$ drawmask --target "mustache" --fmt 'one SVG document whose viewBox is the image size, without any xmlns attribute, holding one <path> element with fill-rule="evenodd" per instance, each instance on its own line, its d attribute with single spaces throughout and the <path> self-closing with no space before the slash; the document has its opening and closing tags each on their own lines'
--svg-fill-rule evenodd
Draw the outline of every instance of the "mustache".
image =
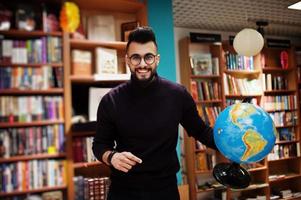
<svg viewBox="0 0 301 200">
<path fill-rule="evenodd" d="M 134 69 L 136 70 L 135 71 L 144 69 L 148 70 L 152 70 L 152 68 L 150 67 L 138 67 Z"/>
</svg>

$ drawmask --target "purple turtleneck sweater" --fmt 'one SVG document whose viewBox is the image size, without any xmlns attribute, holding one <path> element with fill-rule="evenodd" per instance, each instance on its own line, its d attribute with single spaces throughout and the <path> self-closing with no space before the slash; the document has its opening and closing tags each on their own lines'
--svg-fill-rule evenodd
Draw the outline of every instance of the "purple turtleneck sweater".
<svg viewBox="0 0 301 200">
<path fill-rule="evenodd" d="M 188 134 L 209 147 L 216 149 L 213 138 L 213 132 L 211 128 L 204 123 L 198 114 L 196 106 L 191 96 L 184 87 L 155 75 L 154 79 L 148 86 L 141 86 L 138 81 L 133 78 L 129 81 L 114 88 L 107 94 L 102 99 L 99 105 L 97 115 L 97 130 L 93 144 L 93 151 L 95 156 L 101 161 L 103 153 L 112 149 L 116 140 L 116 150 L 119 152 L 127 151 L 132 153 L 143 160 L 142 164 L 137 164 L 127 173 L 122 172 L 112 168 L 112 175 L 111 173 L 112 184 L 119 184 L 120 186 L 138 188 L 147 185 L 164 185 L 164 180 L 167 185 L 169 180 L 163 177 L 174 177 L 179 168 L 179 162 L 177 157 L 176 148 L 178 136 L 178 125 L 180 124 L 184 127 Z"/>
</svg>

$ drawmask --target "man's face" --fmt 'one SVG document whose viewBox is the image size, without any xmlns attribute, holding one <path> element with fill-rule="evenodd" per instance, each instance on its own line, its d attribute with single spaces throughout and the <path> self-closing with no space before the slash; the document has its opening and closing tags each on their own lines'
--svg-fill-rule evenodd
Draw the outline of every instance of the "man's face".
<svg viewBox="0 0 301 200">
<path fill-rule="evenodd" d="M 157 53 L 157 49 L 155 45 L 152 41 L 143 44 L 135 42 L 132 42 L 129 46 L 126 57 L 126 61 L 129 67 L 132 74 L 139 80 L 146 80 L 150 79 L 155 72 L 160 59 L 160 57 Z"/>
</svg>

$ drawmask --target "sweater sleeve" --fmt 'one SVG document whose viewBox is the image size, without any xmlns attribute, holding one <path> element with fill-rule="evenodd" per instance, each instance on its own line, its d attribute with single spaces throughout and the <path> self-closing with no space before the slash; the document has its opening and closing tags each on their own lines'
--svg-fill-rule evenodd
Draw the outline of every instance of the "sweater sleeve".
<svg viewBox="0 0 301 200">
<path fill-rule="evenodd" d="M 207 146 L 216 150 L 217 150 L 217 148 L 214 141 L 213 133 L 213 129 L 205 123 L 199 115 L 196 105 L 193 99 L 186 89 L 183 87 L 184 90 L 183 95 L 183 112 L 181 120 L 181 124 L 184 128 L 189 136 L 195 137 L 194 138 L 199 141 L 203 144 Z"/>
<path fill-rule="evenodd" d="M 109 150 L 112 150 L 114 146 L 115 134 L 115 130 L 116 130 L 114 121 L 112 115 L 111 111 L 113 110 L 112 103 L 110 100 L 109 96 L 107 93 L 102 99 L 98 107 L 97 116 L 97 120 L 96 133 L 94 138 L 93 143 L 92 149 L 95 156 L 99 161 L 102 161 L 102 157 L 105 152 Z"/>
</svg>

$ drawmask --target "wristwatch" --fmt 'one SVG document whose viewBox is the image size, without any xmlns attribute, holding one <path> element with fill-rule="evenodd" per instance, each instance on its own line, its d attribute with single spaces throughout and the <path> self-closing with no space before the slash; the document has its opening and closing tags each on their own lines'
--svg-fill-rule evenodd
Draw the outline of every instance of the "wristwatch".
<svg viewBox="0 0 301 200">
<path fill-rule="evenodd" d="M 111 165 L 112 167 L 112 163 L 111 163 L 113 155 L 118 152 L 114 150 L 112 150 L 108 156 L 107 161 L 110 167 Z"/>
</svg>

